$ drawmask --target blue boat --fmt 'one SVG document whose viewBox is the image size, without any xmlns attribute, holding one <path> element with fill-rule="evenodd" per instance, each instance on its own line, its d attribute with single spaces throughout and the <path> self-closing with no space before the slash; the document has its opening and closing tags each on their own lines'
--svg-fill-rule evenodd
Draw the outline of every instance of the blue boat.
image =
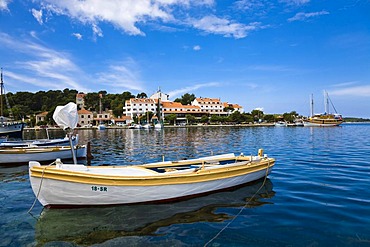
<svg viewBox="0 0 370 247">
<path fill-rule="evenodd" d="M 1 74 L 0 93 L 0 105 L 1 103 L 0 110 L 0 137 L 21 138 L 22 138 L 22 134 L 25 123 L 12 121 L 12 120 L 13 119 L 4 117 L 3 110 L 3 95 L 4 97 L 7 105 L 10 110 L 10 108 L 5 92 L 4 94 L 4 90 L 3 77 L 2 68 L 1 70 Z M 11 111 L 10 112 L 10 117 L 12 116 Z"/>
</svg>

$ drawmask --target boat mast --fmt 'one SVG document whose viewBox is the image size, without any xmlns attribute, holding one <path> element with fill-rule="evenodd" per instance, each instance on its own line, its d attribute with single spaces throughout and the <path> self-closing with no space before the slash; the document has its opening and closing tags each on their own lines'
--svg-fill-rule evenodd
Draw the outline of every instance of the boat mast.
<svg viewBox="0 0 370 247">
<path fill-rule="evenodd" d="M 328 95 L 327 91 L 324 90 L 324 102 L 325 110 L 325 114 L 329 114 L 329 102 Z"/>
<path fill-rule="evenodd" d="M 314 107 L 313 94 L 311 94 L 310 101 L 311 102 L 310 107 L 310 112 L 311 116 L 310 114 L 311 118 L 314 114 Z"/>
<path fill-rule="evenodd" d="M 1 104 L 0 109 L 0 116 L 3 116 L 3 71 L 2 73 L 3 69 L 1 67 L 1 75 L 0 90 L 0 100 Z"/>
</svg>

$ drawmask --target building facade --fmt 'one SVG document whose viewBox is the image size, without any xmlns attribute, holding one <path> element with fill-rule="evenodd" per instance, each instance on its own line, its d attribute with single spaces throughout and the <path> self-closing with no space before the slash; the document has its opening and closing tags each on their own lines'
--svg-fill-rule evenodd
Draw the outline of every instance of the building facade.
<svg viewBox="0 0 370 247">
<path fill-rule="evenodd" d="M 35 115 L 35 122 L 36 126 L 39 122 L 43 122 L 48 120 L 46 118 L 48 113 L 48 112 L 42 112 L 40 113 Z"/>
<path fill-rule="evenodd" d="M 93 124 L 94 119 L 93 114 L 92 112 L 85 109 L 80 109 L 82 110 L 78 110 L 78 111 L 79 118 L 78 125 L 82 127 L 85 126 L 92 126 Z"/>
<path fill-rule="evenodd" d="M 202 112 L 208 114 L 227 115 L 227 112 L 224 112 L 224 105 L 219 98 L 204 98 L 200 97 L 202 98 L 196 98 L 192 103 L 192 105 L 197 106 L 199 106 Z"/>
<path fill-rule="evenodd" d="M 84 109 L 85 107 L 85 102 L 84 100 L 85 94 L 81 92 L 79 93 L 77 93 L 76 96 L 76 104 L 79 110 L 80 109 Z"/>
<path fill-rule="evenodd" d="M 123 115 L 131 118 L 131 122 L 128 119 L 128 123 L 132 123 L 135 119 L 144 117 L 148 112 L 152 112 L 156 116 L 159 110 L 162 119 L 171 114 L 176 114 L 176 122 L 181 123 L 187 122 L 187 116 L 191 115 L 197 119 L 199 119 L 203 116 L 209 116 L 213 115 L 226 116 L 231 114 L 236 111 L 243 112 L 243 108 L 237 104 L 231 104 L 226 102 L 222 102 L 219 98 L 197 98 L 189 105 L 183 105 L 179 102 L 175 102 L 169 101 L 169 95 L 164 93 L 159 90 L 159 91 L 149 97 L 144 99 L 140 98 L 133 98 L 125 101 L 125 105 L 123 108 Z"/>
</svg>

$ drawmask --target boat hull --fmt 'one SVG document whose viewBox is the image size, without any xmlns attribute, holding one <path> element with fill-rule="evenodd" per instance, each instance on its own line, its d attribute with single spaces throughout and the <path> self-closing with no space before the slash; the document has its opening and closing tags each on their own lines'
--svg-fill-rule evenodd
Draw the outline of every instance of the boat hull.
<svg viewBox="0 0 370 247">
<path fill-rule="evenodd" d="M 304 122 L 304 126 L 307 127 L 331 127 L 338 126 L 343 123 L 341 122 L 343 121 L 334 121 L 330 122 L 320 121 L 312 121 L 314 122 L 306 121 L 308 122 Z"/>
<path fill-rule="evenodd" d="M 101 170 L 106 168 L 80 166 L 82 171 L 75 171 L 80 168 L 74 168 L 74 171 L 61 171 L 55 168 L 47 168 L 30 163 L 30 180 L 32 189 L 40 202 L 43 206 L 51 207 L 95 206 L 139 203 L 169 201 L 177 200 L 188 197 L 192 197 L 217 191 L 233 187 L 257 180 L 266 176 L 270 173 L 275 160 L 266 157 L 266 159 L 256 163 L 245 162 L 240 165 L 231 165 L 226 167 L 203 169 L 197 170 L 192 168 L 190 172 L 176 173 L 170 173 L 162 175 L 140 174 L 142 168 L 138 168 L 136 176 L 121 176 L 119 175 L 125 168 L 112 167 L 118 171 L 116 172 L 108 171 L 106 175 L 98 174 L 94 170 Z M 112 176 L 107 174 L 119 174 L 116 176 Z M 129 169 L 135 170 L 136 168 L 125 167 Z"/>
<path fill-rule="evenodd" d="M 3 122 L 5 123 L 0 123 L 0 136 L 5 136 L 11 138 L 22 138 L 24 123 L 9 123 Z"/>
<path fill-rule="evenodd" d="M 70 147 L 62 146 L 64 147 L 44 147 L 22 148 L 0 148 L 0 164 L 23 164 L 27 163 L 31 160 L 35 160 L 40 162 L 53 161 L 57 159 L 57 158 L 62 159 L 72 159 L 72 153 Z M 84 158 L 87 154 L 87 150 L 86 146 L 78 146 L 75 150 L 76 158 Z"/>
<path fill-rule="evenodd" d="M 70 142 L 68 137 L 64 137 L 66 138 L 50 139 L 40 139 L 32 140 L 12 141 L 4 140 L 2 143 L 0 140 L 0 147 L 29 147 L 36 146 L 40 147 L 45 146 L 69 146 Z M 77 144 L 78 146 L 78 135 L 77 135 L 73 137 L 72 138 L 72 145 L 76 146 Z"/>
</svg>

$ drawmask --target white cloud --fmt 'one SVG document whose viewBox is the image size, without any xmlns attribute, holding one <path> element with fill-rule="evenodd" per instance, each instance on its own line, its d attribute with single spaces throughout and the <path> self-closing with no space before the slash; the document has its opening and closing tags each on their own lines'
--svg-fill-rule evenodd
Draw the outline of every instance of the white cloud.
<svg viewBox="0 0 370 247">
<path fill-rule="evenodd" d="M 259 71 L 279 72 L 290 71 L 292 71 L 292 69 L 284 66 L 276 65 L 255 65 L 253 66 L 249 66 L 248 69 Z"/>
<path fill-rule="evenodd" d="M 310 0 L 280 0 L 280 2 L 285 3 L 289 5 L 302 5 L 306 4 L 310 2 Z"/>
<path fill-rule="evenodd" d="M 98 91 L 102 88 L 121 93 L 124 90 L 133 90 L 144 91 L 143 84 L 140 78 L 140 72 L 139 65 L 133 59 L 129 58 L 120 62 L 112 62 L 101 67 L 102 72 L 98 72 L 94 75 L 85 72 L 75 63 L 72 55 L 66 52 L 54 50 L 38 43 L 19 39 L 0 32 L 0 48 L 12 50 L 22 55 L 16 57 L 22 57 L 22 60 L 15 61 L 12 67 L 14 73 L 8 73 L 14 80 L 20 82 L 13 84 L 20 85 L 25 83 L 43 89 L 61 89 L 68 88 L 75 89 L 79 91 L 88 92 L 93 90 Z M 90 88 L 83 86 L 87 84 Z M 14 71 L 20 71 L 16 74 Z"/>
<path fill-rule="evenodd" d="M 191 86 L 180 89 L 175 90 L 168 92 L 168 93 L 172 99 L 173 99 L 182 95 L 183 94 L 187 93 L 192 92 L 200 88 L 209 87 L 213 87 L 218 86 L 221 84 L 217 82 L 211 82 L 209 83 L 198 84 Z"/>
<path fill-rule="evenodd" d="M 93 32 L 93 36 L 95 40 L 97 36 L 99 37 L 103 37 L 103 35 L 102 31 L 97 25 L 93 24 L 92 26 Z"/>
<path fill-rule="evenodd" d="M 72 36 L 76 37 L 78 40 L 82 40 L 82 35 L 79 33 L 72 33 Z"/>
<path fill-rule="evenodd" d="M 138 66 L 134 60 L 129 58 L 124 61 L 110 65 L 102 73 L 98 73 L 96 79 L 99 84 L 108 85 L 106 86 L 112 87 L 118 92 L 122 92 L 124 90 L 131 90 L 144 91 L 142 84 L 140 80 L 140 71 L 138 68 Z"/>
<path fill-rule="evenodd" d="M 214 0 L 205 0 L 201 1 L 193 0 L 130 0 L 120 1 L 108 0 L 104 1 L 88 0 L 81 1 L 79 0 L 68 0 L 64 1 L 56 0 L 43 0 L 42 5 L 50 14 L 65 15 L 72 19 L 92 26 L 94 37 L 102 37 L 103 31 L 99 28 L 99 24 L 104 23 L 110 23 L 118 29 L 130 35 L 140 35 L 145 36 L 145 33 L 138 27 L 149 22 L 152 24 L 151 27 L 155 27 L 159 30 L 177 30 L 172 27 L 163 25 L 169 23 L 188 25 L 205 32 L 220 35 L 227 37 L 242 38 L 246 37 L 250 31 L 261 28 L 260 23 L 256 22 L 245 24 L 232 20 L 217 17 L 214 15 L 209 15 L 199 19 L 189 17 L 192 7 L 205 13 L 213 10 L 210 8 L 215 4 Z"/>
<path fill-rule="evenodd" d="M 330 91 L 330 95 L 346 96 L 369 97 L 370 97 L 370 85 L 363 85 L 361 86 L 357 86 L 342 88 L 343 89 L 332 90 Z"/>
<path fill-rule="evenodd" d="M 41 9 L 38 11 L 34 9 L 32 9 L 32 14 L 36 20 L 37 20 L 40 25 L 44 24 L 43 23 L 42 16 L 42 9 Z"/>
<path fill-rule="evenodd" d="M 213 16 L 206 16 L 198 20 L 190 20 L 191 25 L 196 28 L 204 31 L 208 33 L 218 34 L 222 35 L 226 37 L 233 37 L 237 39 L 246 37 L 249 31 L 252 31 L 260 28 L 260 23 L 258 22 L 251 23 L 248 25 L 231 21 L 227 19 L 223 19 L 212 15 Z"/>
<path fill-rule="evenodd" d="M 201 50 L 201 47 L 199 45 L 195 45 L 193 48 L 193 50 L 197 51 Z"/>
<path fill-rule="evenodd" d="M 182 1 L 169 0 L 165 1 L 146 0 L 139 1 L 135 0 L 115 1 L 103 1 L 87 0 L 83 1 L 75 0 L 64 1 L 56 0 L 45 0 L 44 6 L 50 11 L 56 14 L 62 15 L 66 15 L 83 23 L 89 24 L 93 26 L 95 35 L 100 36 L 101 32 L 97 32 L 99 22 L 106 22 L 111 23 L 116 27 L 131 35 L 145 35 L 136 25 L 140 23 L 144 23 L 149 20 L 158 20 L 167 21 L 173 18 L 168 7 L 166 6 L 177 4 Z"/>
<path fill-rule="evenodd" d="M 80 85 L 76 78 L 80 78 L 83 77 L 83 73 L 71 59 L 69 54 L 51 49 L 39 44 L 29 41 L 23 41 L 18 38 L 14 38 L 4 33 L 0 33 L 0 45 L 9 48 L 22 54 L 23 60 L 16 61 L 14 66 L 20 69 L 25 76 L 13 74 L 13 78 L 22 82 L 50 89 L 73 88 L 79 90 L 86 91 L 86 88 Z"/>
<path fill-rule="evenodd" d="M 330 13 L 326 11 L 321 11 L 319 12 L 312 12 L 308 13 L 302 12 L 297 13 L 294 17 L 288 19 L 289 22 L 296 21 L 303 21 L 308 19 L 311 18 L 323 15 L 326 15 Z"/>
<path fill-rule="evenodd" d="M 8 10 L 8 4 L 12 1 L 10 0 L 0 0 L 0 10 Z"/>
</svg>

